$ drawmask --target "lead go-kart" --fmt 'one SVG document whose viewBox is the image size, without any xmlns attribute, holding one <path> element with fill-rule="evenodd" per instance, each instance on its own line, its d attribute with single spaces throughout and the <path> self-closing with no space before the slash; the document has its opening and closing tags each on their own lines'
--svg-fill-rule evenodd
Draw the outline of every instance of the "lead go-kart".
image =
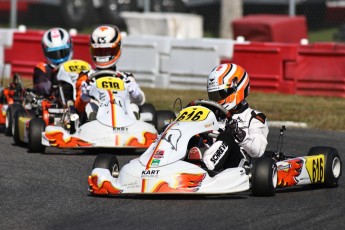
<svg viewBox="0 0 345 230">
<path fill-rule="evenodd" d="M 76 132 L 72 133 L 60 126 L 55 126 L 51 125 L 47 126 L 42 134 L 42 138 L 41 142 L 43 146 L 61 149 L 77 149 L 107 151 L 113 149 L 141 150 L 147 149 L 156 138 L 159 130 L 163 127 L 166 121 L 173 120 L 176 116 L 173 111 L 165 110 L 155 110 L 152 104 L 145 104 L 141 107 L 139 116 L 136 116 L 131 109 L 130 98 L 129 92 L 125 83 L 125 78 L 116 76 L 116 72 L 107 70 L 101 70 L 89 76 L 89 80 L 93 82 L 93 89 L 89 91 L 92 96 L 93 102 L 97 103 L 96 117 L 76 127 Z"/>
<path fill-rule="evenodd" d="M 230 113 L 213 101 L 196 100 L 192 102 L 178 114 L 177 118 L 172 122 L 149 148 L 139 157 L 132 160 L 121 168 L 116 155 L 105 154 L 96 156 L 91 174 L 88 179 L 90 195 L 108 195 L 112 196 L 125 195 L 154 194 L 197 194 L 201 195 L 218 194 L 230 194 L 242 192 L 251 189 L 253 196 L 273 196 L 277 187 L 283 187 L 303 184 L 322 185 L 329 187 L 335 187 L 341 174 L 341 161 L 339 155 L 335 149 L 330 147 L 313 147 L 307 156 L 294 158 L 287 156 L 280 152 L 268 152 L 262 157 L 254 159 L 246 158 L 247 162 L 238 167 L 231 168 L 215 173 L 201 167 L 187 157 L 188 145 L 189 141 L 196 136 L 205 135 L 214 139 L 220 128 L 217 117 L 230 117 Z"/>
</svg>

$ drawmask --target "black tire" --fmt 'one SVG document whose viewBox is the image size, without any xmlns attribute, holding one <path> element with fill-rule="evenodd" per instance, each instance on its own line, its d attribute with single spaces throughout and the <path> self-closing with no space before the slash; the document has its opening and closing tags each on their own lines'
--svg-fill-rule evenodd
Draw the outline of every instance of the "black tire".
<svg viewBox="0 0 345 230">
<path fill-rule="evenodd" d="M 273 159 L 272 159 L 268 157 L 263 157 L 256 159 L 253 163 L 253 165 L 251 171 L 251 182 L 252 194 L 255 196 L 274 196 L 275 194 L 275 190 L 277 182 L 277 167 Z"/>
<path fill-rule="evenodd" d="M 117 178 L 118 176 L 119 171 L 120 167 L 117 157 L 115 155 L 107 154 L 100 154 L 102 155 L 98 155 L 95 160 L 93 165 L 93 169 L 98 168 L 108 169 L 113 177 Z"/>
<path fill-rule="evenodd" d="M 159 133 L 163 132 L 166 125 L 176 119 L 176 116 L 174 112 L 169 110 L 160 110 L 156 112 L 157 120 L 156 128 L 158 132 Z"/>
<path fill-rule="evenodd" d="M 324 183 L 320 184 L 312 184 L 312 186 L 320 187 L 320 186 L 328 188 L 333 188 L 338 186 L 338 182 L 340 177 L 342 173 L 342 163 L 339 155 L 337 150 L 336 149 L 332 147 L 322 146 L 317 146 L 311 148 L 308 153 L 308 156 L 312 156 L 321 154 L 324 155 L 325 161 L 324 166 L 325 164 L 324 173 Z"/>
<path fill-rule="evenodd" d="M 22 107 L 17 110 L 14 115 L 12 128 L 13 134 L 13 139 L 15 144 L 17 145 L 21 145 L 24 143 L 20 140 L 19 123 L 19 118 L 23 117 L 26 118 L 32 118 L 33 116 L 31 112 L 26 110 Z"/>
<path fill-rule="evenodd" d="M 153 105 L 153 104 L 148 103 L 144 103 L 143 105 L 139 107 L 139 111 L 140 115 L 142 113 L 148 113 L 152 114 L 152 117 L 153 115 L 152 121 L 147 121 L 147 123 L 149 123 L 156 127 L 157 123 L 157 119 L 156 110 L 154 106 Z"/>
<path fill-rule="evenodd" d="M 19 104 L 12 104 L 11 106 L 10 104 L 6 112 L 6 118 L 5 127 L 5 131 L 4 131 L 6 136 L 11 136 L 13 135 L 12 128 L 14 115 L 17 110 L 23 107 Z"/>
<path fill-rule="evenodd" d="M 28 142 L 28 148 L 29 152 L 34 153 L 40 153 L 44 152 L 45 146 L 43 146 L 41 142 L 42 138 L 42 133 L 45 129 L 46 125 L 43 119 L 41 118 L 32 118 L 29 123 Z"/>
</svg>

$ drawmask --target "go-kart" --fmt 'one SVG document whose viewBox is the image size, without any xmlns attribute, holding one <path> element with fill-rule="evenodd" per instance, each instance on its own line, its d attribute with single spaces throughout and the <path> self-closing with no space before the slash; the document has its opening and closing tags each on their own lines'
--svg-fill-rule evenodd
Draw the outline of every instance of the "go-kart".
<svg viewBox="0 0 345 230">
<path fill-rule="evenodd" d="M 20 75 L 16 74 L 14 74 L 12 80 L 8 86 L 4 88 L 2 83 L 1 82 L 0 91 L 0 108 L 1 112 L 0 117 L 0 125 L 5 125 L 5 129 L 4 131 L 5 135 L 10 136 L 12 135 L 12 129 L 13 117 L 14 113 L 20 106 L 22 102 L 22 98 L 24 91 L 21 80 Z"/>
<path fill-rule="evenodd" d="M 187 158 L 189 140 L 197 136 L 205 136 L 204 140 L 215 137 L 219 127 L 219 116 L 232 117 L 229 113 L 216 103 L 196 100 L 189 104 L 194 106 L 184 108 L 175 119 L 165 130 L 151 146 L 138 158 L 132 160 L 121 168 L 115 155 L 98 155 L 95 159 L 92 172 L 88 179 L 89 191 L 92 195 L 112 195 L 143 194 L 229 194 L 241 192 L 251 189 L 252 194 L 256 196 L 274 196 L 277 188 L 289 186 L 309 184 L 313 186 L 336 187 L 341 173 L 341 161 L 336 149 L 329 147 L 314 147 L 310 149 L 308 156 L 298 157 L 287 156 L 280 151 L 266 151 L 263 157 L 252 159 L 248 156 L 245 157 L 246 161 L 240 167 L 229 168 L 217 173 L 203 168 L 194 161 Z"/>
<path fill-rule="evenodd" d="M 208 194 L 231 194 L 246 191 L 252 188 L 253 195 L 262 196 L 267 196 L 274 195 L 275 189 L 277 182 L 277 168 L 275 163 L 272 158 L 265 157 L 257 159 L 253 164 L 239 167 L 229 168 L 217 173 L 201 167 L 186 157 L 190 140 L 196 136 L 204 136 L 214 138 L 217 134 L 220 128 L 219 122 L 221 118 L 231 117 L 230 113 L 217 103 L 209 101 L 198 100 L 188 105 L 192 105 L 181 110 L 175 120 L 169 124 L 150 147 L 139 157 L 130 161 L 120 169 L 120 167 L 116 156 L 107 154 L 97 156 L 94 162 L 93 169 L 88 179 L 89 187 L 89 192 L 93 195 L 115 195 L 138 194 L 199 194 L 203 195 Z"/>
<path fill-rule="evenodd" d="M 47 125 L 56 125 L 61 126 L 67 129 L 73 129 L 75 112 L 72 108 L 76 93 L 75 84 L 80 72 L 86 70 L 90 70 L 90 66 L 87 62 L 79 60 L 69 60 L 61 65 L 58 70 L 56 78 L 59 85 L 52 87 L 56 89 L 49 97 L 38 96 L 31 90 L 27 89 L 27 92 L 25 93 L 23 105 L 18 108 L 14 114 L 13 125 L 13 137 L 15 144 L 20 145 L 27 142 L 29 152 L 41 152 L 45 149 L 41 142 L 41 135 Z M 67 92 L 70 95 L 66 95 Z"/>
<path fill-rule="evenodd" d="M 129 108 L 130 104 L 129 93 L 125 83 L 126 79 L 122 77 L 115 77 L 117 72 L 104 70 L 105 71 L 99 71 L 89 76 L 89 81 L 93 81 L 92 99 L 99 104 L 95 119 L 91 119 L 76 128 L 76 132 L 72 133 L 60 126 L 47 126 L 42 134 L 42 144 L 47 147 L 78 149 L 88 148 L 99 149 L 117 149 L 121 148 L 132 149 L 146 149 L 157 138 L 157 129 L 162 128 L 156 125 L 161 124 L 163 120 L 175 119 L 175 114 L 171 111 L 155 111 L 153 106 L 148 104 L 141 109 L 142 113 L 149 113 L 150 111 L 154 113 L 149 116 L 139 115 L 144 119 L 150 118 L 150 123 L 137 118 Z"/>
</svg>

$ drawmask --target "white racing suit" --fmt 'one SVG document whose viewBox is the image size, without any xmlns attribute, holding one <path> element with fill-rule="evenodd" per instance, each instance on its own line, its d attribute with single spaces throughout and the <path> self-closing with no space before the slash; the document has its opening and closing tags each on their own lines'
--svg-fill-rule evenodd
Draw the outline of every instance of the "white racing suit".
<svg viewBox="0 0 345 230">
<path fill-rule="evenodd" d="M 126 87 L 129 93 L 130 99 L 129 109 L 134 113 L 129 115 L 136 115 L 137 119 L 139 115 L 139 106 L 145 103 L 145 94 L 140 88 L 135 79 L 133 75 L 129 73 L 117 71 L 114 72 L 116 72 L 116 76 L 123 77 Z M 81 97 L 84 102 L 88 101 L 87 105 L 86 105 L 85 110 L 86 114 L 89 119 L 90 114 L 94 112 L 97 113 L 98 109 L 99 103 L 97 100 L 89 99 L 89 95 L 94 97 L 96 96 L 92 94 L 98 94 L 96 87 L 96 86 L 91 83 L 89 86 L 83 86 L 88 88 L 86 89 L 82 89 L 83 92 Z"/>
<path fill-rule="evenodd" d="M 209 149 L 206 150 L 203 157 L 203 161 L 208 169 L 218 171 L 224 168 L 238 167 L 241 161 L 245 157 L 245 153 L 252 157 L 259 157 L 263 155 L 267 145 L 267 136 L 269 131 L 266 118 L 264 114 L 258 111 L 251 109 L 247 104 L 244 109 L 238 113 L 233 114 L 232 118 L 237 124 L 237 130 L 227 129 L 223 132 L 220 133 L 216 140 Z"/>
</svg>

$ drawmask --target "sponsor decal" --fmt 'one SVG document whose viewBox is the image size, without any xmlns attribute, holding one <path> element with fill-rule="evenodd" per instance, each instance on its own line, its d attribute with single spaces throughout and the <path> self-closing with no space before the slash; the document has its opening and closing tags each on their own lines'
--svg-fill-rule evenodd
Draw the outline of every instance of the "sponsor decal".
<svg viewBox="0 0 345 230">
<path fill-rule="evenodd" d="M 278 181 L 277 186 L 280 187 L 286 187 L 295 185 L 299 182 L 297 178 L 300 174 L 302 170 L 302 167 L 304 163 L 303 159 L 299 158 L 295 158 L 290 160 L 284 161 L 286 162 L 283 167 L 282 165 L 282 171 L 278 166 Z M 289 165 L 289 166 L 287 165 L 288 163 Z"/>
<path fill-rule="evenodd" d="M 151 163 L 151 166 L 158 166 L 160 164 L 160 160 L 158 159 L 153 159 Z"/>
<path fill-rule="evenodd" d="M 142 173 L 141 178 L 154 178 L 158 177 L 159 173 L 160 170 L 143 170 Z"/>
<path fill-rule="evenodd" d="M 157 150 L 154 155 L 153 157 L 156 158 L 164 158 L 164 150 Z"/>
<path fill-rule="evenodd" d="M 113 127 L 113 131 L 116 132 L 128 132 L 128 128 L 126 127 Z"/>
<path fill-rule="evenodd" d="M 218 161 L 228 149 L 228 145 L 224 142 L 223 141 L 221 145 L 218 149 L 214 155 L 212 156 L 211 161 L 214 164 L 216 164 Z"/>
</svg>

